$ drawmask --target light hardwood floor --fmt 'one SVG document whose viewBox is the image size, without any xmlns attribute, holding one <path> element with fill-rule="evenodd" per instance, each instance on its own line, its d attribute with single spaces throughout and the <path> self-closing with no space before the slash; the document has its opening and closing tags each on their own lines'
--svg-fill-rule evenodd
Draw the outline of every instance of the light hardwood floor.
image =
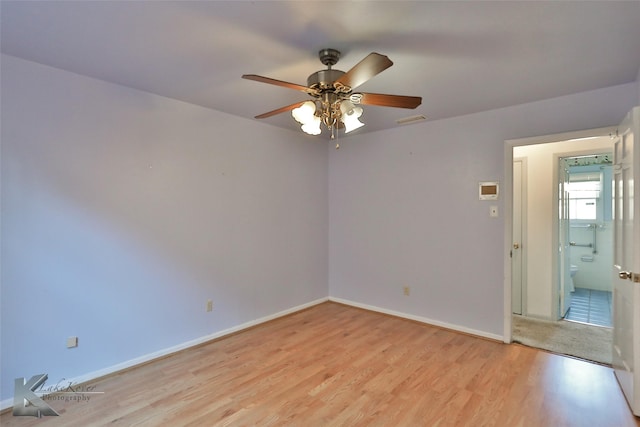
<svg viewBox="0 0 640 427">
<path fill-rule="evenodd" d="M 94 382 L 95 390 L 105 393 L 92 396 L 89 402 L 48 401 L 60 417 L 15 417 L 9 412 L 0 417 L 1 426 L 160 426 L 426 426 L 564 426 L 619 427 L 640 425 L 632 415 L 610 368 L 517 345 L 508 345 L 334 303 L 326 303 L 239 333 Z"/>
</svg>

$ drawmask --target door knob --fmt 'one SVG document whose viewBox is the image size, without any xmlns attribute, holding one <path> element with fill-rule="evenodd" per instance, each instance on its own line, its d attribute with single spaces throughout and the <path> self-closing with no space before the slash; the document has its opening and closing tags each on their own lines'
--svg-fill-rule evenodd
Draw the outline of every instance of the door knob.
<svg viewBox="0 0 640 427">
<path fill-rule="evenodd" d="M 513 249 L 519 249 L 519 245 L 518 243 L 514 243 L 513 245 Z"/>
<path fill-rule="evenodd" d="M 633 273 L 625 271 L 620 271 L 618 274 L 619 278 L 624 280 L 628 279 L 629 280 L 633 280 Z"/>
</svg>

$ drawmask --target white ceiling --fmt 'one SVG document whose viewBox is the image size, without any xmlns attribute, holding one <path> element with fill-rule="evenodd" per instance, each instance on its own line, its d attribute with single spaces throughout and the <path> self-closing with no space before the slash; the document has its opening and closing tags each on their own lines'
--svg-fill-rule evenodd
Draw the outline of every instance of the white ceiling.
<svg viewBox="0 0 640 427">
<path fill-rule="evenodd" d="M 321 48 L 335 48 L 343 52 L 341 60 L 334 68 L 346 71 L 372 51 L 388 56 L 395 64 L 357 89 L 368 92 L 423 96 L 423 104 L 414 110 L 366 106 L 362 119 L 367 125 L 353 133 L 362 133 L 396 126 L 395 119 L 422 114 L 433 120 L 497 108 L 635 81 L 640 67 L 640 1 L 616 2 L 531 2 L 323 1 L 139 1 L 135 2 L 115 1 L 1 1 L 1 47 L 3 53 L 247 118 L 305 99 L 306 95 L 293 90 L 242 79 L 241 74 L 257 74 L 304 85 L 309 74 L 324 68 L 316 55 Z M 286 113 L 262 120 L 272 125 L 299 130 L 298 124 Z"/>
</svg>

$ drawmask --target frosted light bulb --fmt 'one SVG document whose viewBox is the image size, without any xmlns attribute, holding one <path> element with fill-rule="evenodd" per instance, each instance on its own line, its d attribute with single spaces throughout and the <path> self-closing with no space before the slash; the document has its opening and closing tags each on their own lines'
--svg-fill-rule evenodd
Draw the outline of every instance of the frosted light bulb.
<svg viewBox="0 0 640 427">
<path fill-rule="evenodd" d="M 312 135 L 319 135 L 321 132 L 320 123 L 321 125 L 321 120 L 320 118 L 316 116 L 312 116 L 311 120 L 301 126 L 302 130 L 306 133 Z"/>
<path fill-rule="evenodd" d="M 316 109 L 315 103 L 311 101 L 306 101 L 299 107 L 292 110 L 292 115 L 295 120 L 303 125 L 307 123 L 312 121 L 315 113 Z"/>
</svg>

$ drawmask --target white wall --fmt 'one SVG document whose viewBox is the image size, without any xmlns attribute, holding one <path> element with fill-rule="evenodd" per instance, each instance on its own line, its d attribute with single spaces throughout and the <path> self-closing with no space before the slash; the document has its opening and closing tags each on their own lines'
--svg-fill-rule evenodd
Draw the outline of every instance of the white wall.
<svg viewBox="0 0 640 427">
<path fill-rule="evenodd" d="M 574 154 L 581 151 L 595 152 L 605 150 L 612 150 L 611 140 L 604 138 L 599 139 L 576 141 L 567 141 L 518 147 L 514 147 L 514 158 L 527 158 L 527 192 L 526 209 L 527 225 L 526 229 L 527 243 L 527 257 L 525 261 L 527 266 L 526 289 L 526 305 L 523 309 L 523 314 L 530 316 L 556 320 L 557 299 L 553 297 L 554 273 L 552 268 L 553 258 L 556 253 L 553 248 L 553 221 L 557 206 L 553 199 L 554 177 L 554 169 L 558 168 L 554 155 L 561 156 Z"/>
<path fill-rule="evenodd" d="M 48 372 L 51 382 L 73 378 L 199 338 L 327 296 L 328 218 L 327 150 L 325 144 L 312 142 L 299 134 L 2 55 L 2 221 L 1 344 L 2 400 L 12 396 L 14 378 Z M 79 336 L 79 348 L 66 349 L 66 337 Z M 204 309 L 208 298 L 213 299 L 214 311 L 208 314 Z"/>
<path fill-rule="evenodd" d="M 592 248 L 582 247 L 570 247 L 570 254 L 571 264 L 576 265 L 578 270 L 574 278 L 575 287 L 612 292 L 612 282 L 611 267 L 613 264 L 613 221 L 607 221 L 605 222 L 599 222 L 596 231 L 596 239 L 597 253 L 593 254 Z M 578 243 L 591 243 L 593 240 L 593 229 L 572 227 L 570 231 L 571 235 L 571 241 Z"/>
<path fill-rule="evenodd" d="M 340 150 L 331 150 L 329 180 L 330 232 L 329 280 L 331 296 L 462 326 L 502 336 L 503 330 L 503 309 L 504 217 L 489 218 L 489 205 L 496 204 L 503 211 L 502 199 L 496 203 L 478 200 L 478 181 L 504 180 L 504 140 L 608 126 L 618 123 L 636 102 L 636 84 L 632 83 L 589 92 L 455 118 L 412 125 L 391 130 L 351 137 L 342 141 Z M 425 101 L 422 111 L 427 113 L 438 106 L 429 104 L 428 94 L 423 94 Z M 402 294 L 402 285 L 411 286 L 411 296 Z"/>
</svg>

